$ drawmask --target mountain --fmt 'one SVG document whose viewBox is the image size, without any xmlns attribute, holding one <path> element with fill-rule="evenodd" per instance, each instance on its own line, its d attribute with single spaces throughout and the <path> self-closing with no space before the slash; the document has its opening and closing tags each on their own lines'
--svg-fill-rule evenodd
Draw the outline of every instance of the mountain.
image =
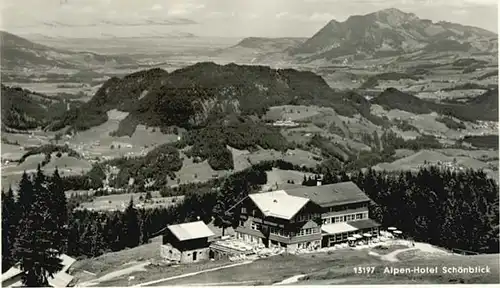
<svg viewBox="0 0 500 288">
<path fill-rule="evenodd" d="M 66 110 L 72 107 L 77 107 L 78 102 L 66 102 L 62 99 L 58 98 L 49 97 L 43 94 L 30 91 L 26 89 L 10 87 L 1 84 L 1 110 L 2 130 L 14 129 L 19 130 L 23 130 L 32 129 L 45 126 L 58 117 L 64 114 Z"/>
<path fill-rule="evenodd" d="M 315 105 L 335 108 L 339 114 L 352 116 L 358 112 L 358 107 L 350 101 L 345 101 L 344 97 L 355 97 L 333 91 L 321 77 L 311 72 L 299 71 L 291 69 L 272 69 L 268 67 L 230 64 L 226 65 L 218 65 L 211 62 L 203 62 L 168 73 L 160 69 L 154 69 L 137 72 L 122 78 L 111 78 L 100 88 L 90 101 L 84 104 L 81 109 L 68 111 L 61 121 L 53 125 L 52 130 L 70 126 L 77 130 L 84 130 L 103 123 L 107 120 L 106 112 L 113 109 L 131 113 L 122 121 L 124 125 L 133 125 L 142 124 L 152 127 L 162 127 L 177 126 L 189 129 L 204 126 L 216 120 L 235 115 L 248 115 L 263 116 L 269 107 L 279 105 Z"/>
<path fill-rule="evenodd" d="M 273 38 L 253 37 L 245 38 L 235 45 L 230 47 L 218 50 L 212 53 L 211 56 L 223 59 L 229 59 L 241 62 L 254 62 L 262 56 L 277 53 L 281 53 L 290 48 L 296 47 L 306 41 L 308 38 Z"/>
<path fill-rule="evenodd" d="M 344 23 L 332 20 L 314 35 L 298 47 L 290 49 L 289 54 L 299 58 L 304 61 L 310 61 L 318 59 L 324 59 L 328 60 L 351 57 L 355 59 L 362 59 L 401 55 L 407 53 L 469 52 L 473 53 L 498 53 L 498 34 L 479 28 L 446 22 L 433 23 L 432 21 L 418 18 L 415 14 L 403 12 L 397 9 L 387 9 L 365 15 L 350 16 Z"/>
<path fill-rule="evenodd" d="M 105 56 L 90 52 L 77 52 L 58 49 L 32 42 L 26 39 L 4 31 L 0 31 L 2 72 L 7 71 L 21 71 L 27 69 L 48 69 L 56 67 L 70 69 L 88 69 L 92 67 L 112 66 L 134 64 L 133 60 L 127 57 L 121 56 Z"/>
</svg>

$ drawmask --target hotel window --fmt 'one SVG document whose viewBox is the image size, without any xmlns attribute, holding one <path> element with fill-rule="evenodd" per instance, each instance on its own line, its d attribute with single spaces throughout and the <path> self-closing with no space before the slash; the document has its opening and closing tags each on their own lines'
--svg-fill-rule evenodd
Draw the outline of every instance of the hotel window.
<svg viewBox="0 0 500 288">
<path fill-rule="evenodd" d="M 344 221 L 346 222 L 350 221 L 355 220 L 355 215 L 353 214 L 349 215 L 344 216 Z"/>
<path fill-rule="evenodd" d="M 247 211 L 246 207 L 242 207 L 241 209 L 241 213 L 244 214 L 248 213 L 247 212 Z"/>
<path fill-rule="evenodd" d="M 363 215 L 364 217 L 363 213 L 357 213 L 356 216 L 356 220 L 359 220 L 364 218 Z"/>
<path fill-rule="evenodd" d="M 245 221 L 244 220 L 240 220 L 239 223 L 240 226 L 244 226 Z"/>
<path fill-rule="evenodd" d="M 251 229 L 256 230 L 260 230 L 261 228 L 261 227 L 260 223 L 252 222 Z"/>
</svg>

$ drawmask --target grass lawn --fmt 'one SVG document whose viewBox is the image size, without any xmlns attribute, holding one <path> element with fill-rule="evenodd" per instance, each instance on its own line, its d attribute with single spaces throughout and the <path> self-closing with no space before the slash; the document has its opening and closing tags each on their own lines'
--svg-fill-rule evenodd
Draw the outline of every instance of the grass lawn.
<svg viewBox="0 0 500 288">
<path fill-rule="evenodd" d="M 143 271 L 135 272 L 128 275 L 133 276 L 136 278 L 130 281 L 130 285 L 134 285 L 138 284 L 175 276 L 219 267 L 229 265 L 234 263 L 228 260 L 226 261 L 210 261 L 202 262 L 191 264 L 168 266 L 160 265 L 150 265 L 146 267 L 148 271 Z M 99 287 L 113 287 L 126 286 L 129 284 L 128 277 L 117 277 L 117 278 L 99 283 Z"/>
<path fill-rule="evenodd" d="M 377 253 L 381 255 L 385 255 L 397 250 L 409 248 L 409 246 L 401 245 L 392 245 L 385 248 L 382 248 L 382 246 L 376 246 L 371 249 L 372 251 Z"/>
<path fill-rule="evenodd" d="M 333 267 L 342 267 L 347 273 L 348 265 L 358 265 L 362 263 L 377 263 L 383 261 L 375 257 L 371 256 L 364 252 L 347 250 L 345 251 L 337 251 L 331 254 L 323 253 L 299 255 L 279 255 L 268 258 L 256 260 L 255 262 L 249 264 L 196 275 L 191 277 L 176 279 L 156 284 L 155 286 L 172 285 L 186 285 L 194 283 L 242 282 L 247 281 L 255 281 L 254 284 L 267 285 L 282 281 L 287 278 L 300 274 L 307 274 L 312 273 Z"/>
<path fill-rule="evenodd" d="M 308 275 L 297 284 L 304 285 L 327 284 L 371 284 L 438 283 L 499 283 L 499 269 L 498 265 L 499 255 L 473 256 L 461 256 L 449 255 L 426 258 L 417 258 L 396 263 L 385 262 L 377 257 L 370 256 L 366 251 L 357 251 L 348 250 L 344 251 L 336 251 L 330 254 L 282 255 L 261 259 L 249 264 L 200 274 L 189 277 L 176 279 L 155 284 L 155 286 L 172 285 L 184 285 L 204 283 L 233 283 L 243 282 L 255 285 L 268 285 L 279 282 L 290 277 L 303 274 Z M 487 266 L 490 268 L 490 273 L 482 274 L 463 273 L 447 274 L 442 272 L 443 267 Z M 392 267 L 397 268 L 430 267 L 436 267 L 436 273 L 424 273 L 416 274 L 411 272 L 394 276 L 384 269 Z M 356 267 L 376 267 L 372 274 L 358 274 L 354 271 Z"/>
<path fill-rule="evenodd" d="M 85 270 L 89 272 L 94 273 L 99 277 L 108 273 L 125 268 L 130 261 L 135 261 L 139 262 L 143 261 L 147 261 L 151 259 L 160 259 L 160 243 L 157 238 L 151 243 L 143 245 L 137 247 L 116 252 L 107 253 L 98 257 L 89 259 L 79 260 L 72 266 L 72 270 L 77 271 Z"/>
</svg>

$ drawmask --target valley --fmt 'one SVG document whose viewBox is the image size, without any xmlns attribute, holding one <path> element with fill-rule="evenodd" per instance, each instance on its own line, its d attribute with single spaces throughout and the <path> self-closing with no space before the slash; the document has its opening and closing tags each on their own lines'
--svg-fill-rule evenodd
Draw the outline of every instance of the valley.
<svg viewBox="0 0 500 288">
<path fill-rule="evenodd" d="M 498 258 L 498 225 L 491 224 L 498 220 L 498 200 L 498 34 L 483 29 L 446 22 L 432 22 L 394 8 L 363 15 L 353 15 L 343 22 L 332 20 L 310 37 L 203 37 L 188 33 L 161 34 L 162 27 L 173 23 L 154 23 L 150 36 L 133 37 L 131 31 L 110 30 L 114 37 L 49 37 L 35 34 L 26 39 L 1 30 L 2 80 L 1 187 L 17 195 L 26 173 L 52 175 L 57 171 L 71 217 L 68 255 L 79 258 L 73 272 L 75 283 L 111 286 L 144 283 L 162 278 L 230 265 L 232 261 L 203 262 L 200 266 L 176 266 L 159 259 L 160 243 L 150 242 L 172 224 L 203 220 L 213 230 L 232 228 L 225 223 L 236 220 L 228 211 L 252 194 L 352 181 L 372 199 L 369 213 L 385 226 L 402 225 L 405 237 L 449 249 L 459 248 L 476 253 L 490 253 L 486 261 L 499 274 L 491 259 Z M 247 264 L 156 283 L 166 285 L 184 285 L 200 283 L 246 283 L 268 286 L 298 275 L 298 284 L 359 284 L 365 281 L 350 271 L 357 265 L 373 265 L 380 269 L 387 263 L 369 253 L 370 249 L 356 251 L 346 250 L 304 255 L 276 255 Z M 431 215 L 457 219 L 461 208 L 481 226 L 477 239 L 471 236 L 472 227 L 450 228 L 457 220 L 432 225 Z M 466 258 L 451 252 L 445 256 L 416 255 L 405 264 L 474 262 L 484 255 Z M 418 283 L 495 282 L 492 277 L 436 276 L 421 278 Z M 416 277 L 390 277 L 378 272 L 370 278 L 371 283 L 397 284 L 417 282 Z M 107 275 L 119 266 L 137 279 Z M 138 229 L 138 243 L 127 243 L 128 229 Z M 129 211 L 136 213 L 137 228 L 126 226 Z M 461 181 L 479 186 L 465 192 Z M 333 268 L 343 256 L 350 260 L 344 266 Z M 465 204 L 460 193 L 468 193 L 473 204 Z M 434 214 L 416 215 L 426 205 Z M 445 228 L 443 239 L 431 234 Z"/>
</svg>

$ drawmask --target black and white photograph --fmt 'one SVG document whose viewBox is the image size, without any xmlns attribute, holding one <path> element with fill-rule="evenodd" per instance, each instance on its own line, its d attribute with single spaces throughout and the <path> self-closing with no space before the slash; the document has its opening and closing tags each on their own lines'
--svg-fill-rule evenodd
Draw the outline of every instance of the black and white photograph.
<svg viewBox="0 0 500 288">
<path fill-rule="evenodd" d="M 499 0 L 27 0 L 0 0 L 1 134 L 1 287 L 158 287 L 173 286 L 214 287 L 362 285 L 398 285 L 500 284 L 498 27 Z"/>
</svg>

